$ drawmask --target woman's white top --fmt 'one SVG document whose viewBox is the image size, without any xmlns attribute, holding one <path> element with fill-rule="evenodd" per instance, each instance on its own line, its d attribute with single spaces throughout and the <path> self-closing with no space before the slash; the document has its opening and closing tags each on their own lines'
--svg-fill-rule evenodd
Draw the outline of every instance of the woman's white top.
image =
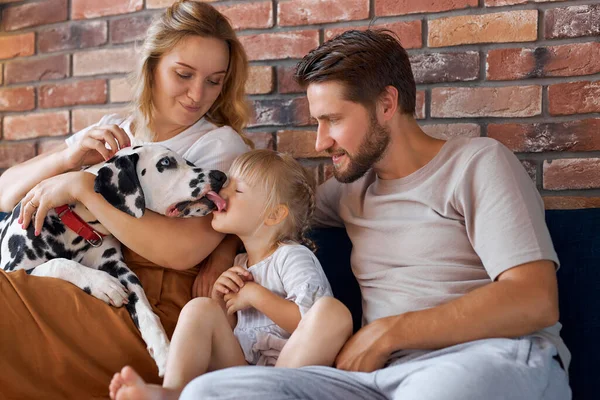
<svg viewBox="0 0 600 400">
<path fill-rule="evenodd" d="M 238 133 L 229 126 L 218 127 L 201 117 L 195 124 L 173 137 L 164 141 L 154 143 L 162 145 L 181 155 L 185 159 L 202 168 L 209 169 L 217 169 L 226 173 L 233 161 L 239 155 L 247 152 L 249 148 Z M 125 131 L 131 140 L 132 145 L 139 145 L 144 143 L 134 137 L 131 131 L 132 116 L 125 118 L 115 114 L 105 115 L 98 123 L 85 128 L 66 139 L 66 144 L 71 147 L 83 134 L 96 127 L 106 125 L 117 125 Z"/>
</svg>

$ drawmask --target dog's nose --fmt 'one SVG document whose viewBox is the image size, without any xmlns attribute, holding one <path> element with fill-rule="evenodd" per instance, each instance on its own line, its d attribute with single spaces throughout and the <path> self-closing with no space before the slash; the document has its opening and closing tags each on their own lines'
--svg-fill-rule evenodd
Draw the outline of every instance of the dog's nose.
<svg viewBox="0 0 600 400">
<path fill-rule="evenodd" d="M 212 183 L 218 185 L 219 188 L 223 186 L 223 185 L 227 180 L 227 176 L 226 174 L 222 172 L 217 170 L 214 170 L 209 173 L 209 177 Z"/>
</svg>

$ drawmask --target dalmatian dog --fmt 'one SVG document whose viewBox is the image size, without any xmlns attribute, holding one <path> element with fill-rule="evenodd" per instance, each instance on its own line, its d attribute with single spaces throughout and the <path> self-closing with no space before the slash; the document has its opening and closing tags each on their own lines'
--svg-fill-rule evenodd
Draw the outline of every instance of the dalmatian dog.
<svg viewBox="0 0 600 400">
<path fill-rule="evenodd" d="M 51 210 L 45 218 L 43 228 L 39 236 L 35 236 L 33 223 L 25 231 L 18 223 L 20 207 L 24 206 L 20 202 L 0 223 L 0 268 L 8 272 L 24 269 L 28 274 L 62 279 L 72 283 L 86 292 L 108 304 L 119 307 L 124 305 L 130 314 L 158 367 L 160 377 L 164 374 L 167 358 L 169 342 L 158 316 L 154 314 L 138 278 L 124 262 L 120 244 L 96 219 L 83 204 L 78 203 Z M 195 166 L 174 152 L 160 145 L 151 144 L 122 149 L 109 161 L 91 167 L 86 171 L 96 174 L 95 191 L 99 193 L 113 206 L 137 218 L 141 217 L 147 209 L 171 217 L 189 217 L 206 215 L 215 209 L 221 209 L 225 202 L 217 194 L 227 179 L 223 172 L 216 170 L 206 170 Z M 75 213 L 87 226 L 88 231 L 94 233 L 84 238 L 63 223 L 65 216 L 58 213 L 65 214 Z"/>
</svg>

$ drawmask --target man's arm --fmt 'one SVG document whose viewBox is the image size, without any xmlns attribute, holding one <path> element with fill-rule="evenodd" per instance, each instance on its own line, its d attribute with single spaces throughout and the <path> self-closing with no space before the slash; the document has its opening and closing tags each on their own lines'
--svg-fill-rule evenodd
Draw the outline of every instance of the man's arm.
<svg viewBox="0 0 600 400">
<path fill-rule="evenodd" d="M 346 343 L 336 362 L 336 366 L 341 369 L 360 371 L 372 371 L 382 367 L 393 352 L 403 349 L 438 349 L 474 340 L 498 337 L 516 337 L 529 334 L 558 322 L 558 290 L 554 262 L 542 260 L 520 265 L 505 271 L 498 276 L 497 280 L 445 304 L 432 308 L 379 319 L 364 327 Z"/>
</svg>

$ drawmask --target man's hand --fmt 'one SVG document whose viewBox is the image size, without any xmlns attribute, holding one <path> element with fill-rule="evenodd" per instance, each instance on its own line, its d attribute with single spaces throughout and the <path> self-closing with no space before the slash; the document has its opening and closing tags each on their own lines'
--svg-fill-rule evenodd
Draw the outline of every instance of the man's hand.
<svg viewBox="0 0 600 400">
<path fill-rule="evenodd" d="M 228 315 L 233 315 L 238 311 L 248 309 L 246 308 L 254 307 L 254 303 L 260 294 L 260 290 L 264 288 L 255 282 L 246 282 L 243 287 L 239 289 L 239 291 L 227 294 L 223 297 Z"/>
<path fill-rule="evenodd" d="M 336 368 L 349 371 L 364 372 L 371 372 L 383 368 L 390 355 L 389 351 L 385 349 L 383 338 L 387 335 L 389 327 L 385 318 L 375 321 L 363 327 L 354 335 L 348 340 L 338 355 L 335 362 Z"/>
</svg>

